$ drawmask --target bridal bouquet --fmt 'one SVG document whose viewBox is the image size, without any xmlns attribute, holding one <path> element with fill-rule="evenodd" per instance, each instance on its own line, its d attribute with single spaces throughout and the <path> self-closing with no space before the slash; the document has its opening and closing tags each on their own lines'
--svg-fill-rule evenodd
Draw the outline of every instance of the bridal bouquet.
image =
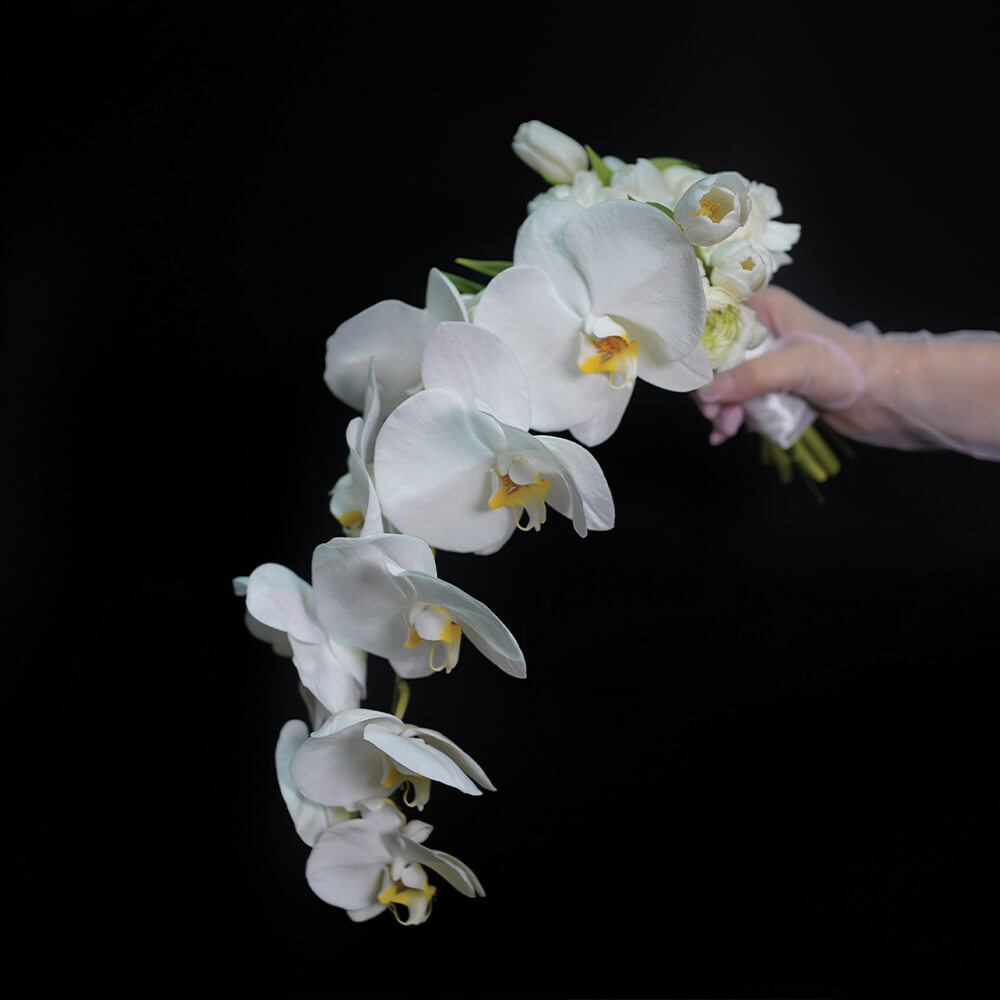
<svg viewBox="0 0 1000 1000">
<path fill-rule="evenodd" d="M 331 490 L 330 509 L 341 530 L 314 550 L 310 581 L 273 562 L 234 580 L 250 632 L 293 661 L 307 717 L 288 721 L 278 736 L 275 758 L 279 788 L 300 838 L 309 846 L 306 881 L 320 898 L 361 922 L 389 909 L 402 924 L 426 921 L 440 879 L 468 897 L 484 894 L 472 868 L 449 853 L 426 846 L 433 828 L 418 817 L 438 784 L 475 796 L 494 789 L 481 764 L 441 732 L 405 720 L 412 681 L 452 672 L 468 648 L 514 678 L 526 677 L 525 657 L 512 633 L 487 606 L 436 574 L 435 550 L 486 556 L 501 549 L 516 531 L 539 531 L 552 511 L 568 519 L 580 538 L 615 525 L 610 486 L 589 448 L 609 439 L 619 426 L 638 378 L 667 391 L 689 392 L 774 341 L 745 300 L 769 282 L 799 237 L 799 226 L 777 221 L 782 209 L 774 189 L 732 171 L 709 173 L 675 158 L 640 159 L 633 163 L 602 156 L 545 124 L 528 121 L 517 130 L 512 147 L 549 185 L 531 202 L 514 238 L 511 260 L 457 259 L 476 280 L 430 268 L 422 307 L 387 298 L 342 323 L 328 340 L 324 380 L 335 396 L 357 412 L 346 428 L 346 470 Z M 806 404 L 791 398 L 767 401 L 750 420 L 774 449 L 818 478 L 830 469 Z M 386 659 L 397 677 L 393 702 L 383 710 L 364 707 L 368 656 Z"/>
</svg>

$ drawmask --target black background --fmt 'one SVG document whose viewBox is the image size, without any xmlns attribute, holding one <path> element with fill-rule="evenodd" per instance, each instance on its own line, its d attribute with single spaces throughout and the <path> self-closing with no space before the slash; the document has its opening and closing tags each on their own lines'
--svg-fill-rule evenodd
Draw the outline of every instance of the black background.
<svg viewBox="0 0 1000 1000">
<path fill-rule="evenodd" d="M 619 433 L 595 450 L 617 500 L 616 530 L 580 541 L 560 519 L 487 559 L 440 553 L 438 572 L 492 606 L 527 652 L 528 679 L 511 680 L 468 649 L 455 673 L 415 684 L 409 719 L 447 733 L 482 763 L 500 791 L 473 799 L 439 788 L 422 816 L 436 827 L 428 845 L 457 854 L 479 874 L 488 896 L 468 901 L 443 885 L 427 925 L 401 929 L 387 915 L 358 926 L 311 895 L 302 874 L 307 850 L 292 830 L 272 777 L 273 742 L 284 720 L 302 715 L 292 668 L 246 634 L 230 578 L 274 560 L 307 577 L 312 547 L 337 533 L 326 494 L 344 467 L 347 412 L 322 384 L 324 341 L 339 322 L 383 297 L 421 304 L 427 270 L 460 256 L 505 257 L 539 179 L 509 152 L 518 122 L 537 117 L 610 155 L 677 155 L 773 184 L 804 235 L 779 281 L 834 317 L 895 330 L 996 328 L 995 17 L 949 5 L 946 15 L 815 14 L 805 24 L 760 6 L 582 10 L 515 4 L 387 10 L 315 2 L 235 6 L 124 2 L 41 6 L 5 16 L 2 390 L 6 636 L 6 896 L 18 931 L 8 946 L 39 985 L 164 986 L 268 996 L 881 996 L 930 984 L 942 995 L 967 995 L 995 945 L 993 720 L 1000 466 L 953 454 L 904 454 L 860 446 L 821 504 L 763 470 L 746 433 L 715 450 L 691 401 L 639 386 Z M 372 662 L 370 707 L 387 708 L 388 670 Z"/>
</svg>

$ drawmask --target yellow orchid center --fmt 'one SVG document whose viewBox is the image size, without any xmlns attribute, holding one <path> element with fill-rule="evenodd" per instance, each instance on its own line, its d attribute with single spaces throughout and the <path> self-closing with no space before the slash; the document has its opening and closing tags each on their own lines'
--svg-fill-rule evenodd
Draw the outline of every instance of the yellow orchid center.
<svg viewBox="0 0 1000 1000">
<path fill-rule="evenodd" d="M 599 372 L 607 374 L 609 386 L 617 389 L 631 387 L 636 377 L 638 362 L 638 341 L 630 337 L 624 327 L 607 316 L 594 317 L 589 315 L 584 322 L 582 341 L 577 360 L 578 369 L 587 374 Z"/>
<path fill-rule="evenodd" d="M 521 473 L 520 468 L 530 463 L 522 461 L 512 464 L 506 473 L 500 473 L 498 469 L 493 471 L 496 481 L 496 488 L 487 505 L 494 510 L 505 506 L 520 507 L 527 515 L 527 520 L 522 524 L 520 511 L 518 515 L 517 526 L 520 530 L 539 530 L 546 519 L 546 511 L 545 498 L 550 482 L 531 470 L 532 480 L 522 483 L 512 478 L 512 473 L 521 478 L 528 478 Z M 514 473 L 514 464 L 519 467 L 519 471 Z"/>
<path fill-rule="evenodd" d="M 423 923 L 430 915 L 432 899 L 436 892 L 436 887 L 431 886 L 424 877 L 422 886 L 416 888 L 407 885 L 401 880 L 397 879 L 390 882 L 382 889 L 377 898 L 379 903 L 388 906 L 398 923 L 405 925 L 413 925 Z M 398 906 L 405 906 L 408 912 L 406 921 L 400 918 Z"/>
<path fill-rule="evenodd" d="M 407 620 L 410 627 L 409 635 L 404 644 L 404 648 L 413 648 L 423 641 L 429 644 L 429 666 L 434 671 L 450 671 L 457 662 L 462 632 L 460 627 L 445 609 L 437 605 L 419 605 L 412 609 Z"/>
<path fill-rule="evenodd" d="M 345 534 L 349 537 L 357 537 L 360 533 L 364 518 L 363 512 L 357 509 L 335 514 L 336 519 L 340 524 Z"/>
<path fill-rule="evenodd" d="M 420 808 L 429 800 L 431 781 L 427 777 L 417 774 L 402 774 L 391 759 L 385 758 L 385 774 L 380 784 L 389 791 L 398 787 L 402 788 L 402 795 L 404 804 L 411 808 L 415 807 Z"/>
</svg>

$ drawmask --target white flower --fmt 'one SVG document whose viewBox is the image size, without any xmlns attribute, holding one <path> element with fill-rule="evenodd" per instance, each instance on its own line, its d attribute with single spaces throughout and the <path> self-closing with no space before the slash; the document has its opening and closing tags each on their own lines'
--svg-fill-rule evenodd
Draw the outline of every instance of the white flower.
<svg viewBox="0 0 1000 1000">
<path fill-rule="evenodd" d="M 541 431 L 569 430 L 582 443 L 593 446 L 607 439 L 619 425 L 637 377 L 667 390 L 686 391 L 705 385 L 712 375 L 708 360 L 699 343 L 705 320 L 704 296 L 695 253 L 674 222 L 658 208 L 625 199 L 584 208 L 568 202 L 551 202 L 528 216 L 518 231 L 514 249 L 514 265 L 492 279 L 483 292 L 474 318 L 511 345 L 528 380 L 531 393 L 531 427 Z"/>
<path fill-rule="evenodd" d="M 671 165 L 663 169 L 662 174 L 663 182 L 670 196 L 670 200 L 664 203 L 669 207 L 673 208 L 680 196 L 696 182 L 707 176 L 707 173 L 699 168 L 683 163 Z"/>
<path fill-rule="evenodd" d="M 401 401 L 420 389 L 419 376 L 420 360 L 427 337 L 441 320 L 467 320 L 466 307 L 462 297 L 451 281 L 435 267 L 428 274 L 424 309 L 396 300 L 383 300 L 342 323 L 328 340 L 324 378 L 327 385 L 336 397 L 355 410 L 362 411 L 369 383 L 370 361 L 374 357 L 383 413 L 388 413 Z"/>
<path fill-rule="evenodd" d="M 747 223 L 752 208 L 748 182 L 741 174 L 731 171 L 702 176 L 692 184 L 678 199 L 674 209 L 675 220 L 691 243 L 700 246 L 709 246 L 720 242 L 735 233 L 737 229 Z"/>
<path fill-rule="evenodd" d="M 563 184 L 570 183 L 578 171 L 587 170 L 588 157 L 585 147 L 575 140 L 555 128 L 536 120 L 521 124 L 516 131 L 512 144 L 513 151 L 524 162 L 539 173 L 551 184 Z"/>
<path fill-rule="evenodd" d="M 488 554 L 502 547 L 518 527 L 539 529 L 546 519 L 546 504 L 572 520 L 577 533 L 584 538 L 589 530 L 609 530 L 613 524 L 613 502 L 604 476 L 594 457 L 575 441 L 527 433 L 532 416 L 528 382 L 509 346 L 478 324 L 442 323 L 428 341 L 421 370 L 426 390 L 402 403 L 387 419 L 375 444 L 375 478 L 386 515 L 398 529 L 444 550 Z"/>
<path fill-rule="evenodd" d="M 723 371 L 733 367 L 744 359 L 746 352 L 760 345 L 770 332 L 759 319 L 753 309 L 741 302 L 735 301 L 722 288 L 712 288 L 709 292 L 705 331 L 702 340 L 715 372 Z"/>
<path fill-rule="evenodd" d="M 363 534 L 377 534 L 390 529 L 383 517 L 377 493 L 371 475 L 374 453 L 375 436 L 381 420 L 380 397 L 373 358 L 370 364 L 369 385 L 365 395 L 362 415 L 349 421 L 346 433 L 348 448 L 348 472 L 339 478 L 331 492 L 330 509 L 347 535 L 353 537 Z"/>
<path fill-rule="evenodd" d="M 431 781 L 437 781 L 473 795 L 482 794 L 480 789 L 495 790 L 480 766 L 457 746 L 437 731 L 411 725 L 388 713 L 364 709 L 350 709 L 333 716 L 298 746 L 290 765 L 290 773 L 296 788 L 311 801 L 356 811 L 363 806 L 372 806 L 401 786 L 407 787 L 406 804 L 421 809 L 429 799 Z"/>
<path fill-rule="evenodd" d="M 752 207 L 749 217 L 745 225 L 736 230 L 734 237 L 748 239 L 767 250 L 771 255 L 776 267 L 789 263 L 791 259 L 788 253 L 798 241 L 800 234 L 800 225 L 796 223 L 783 223 L 775 220 L 782 214 L 782 207 L 775 189 L 759 182 L 751 182 L 750 189 Z"/>
<path fill-rule="evenodd" d="M 774 271 L 773 259 L 767 250 L 748 239 L 732 237 L 713 248 L 709 263 L 709 274 L 711 285 L 724 289 L 735 301 L 742 301 L 769 283 Z"/>
<path fill-rule="evenodd" d="M 323 627 L 317 617 L 314 589 L 287 567 L 268 562 L 258 567 L 247 577 L 238 577 L 233 581 L 235 594 L 246 597 L 247 627 L 256 637 L 268 641 L 279 654 L 291 657 L 303 687 L 317 699 L 328 714 L 358 706 L 365 693 L 367 658 L 363 650 Z"/>
<path fill-rule="evenodd" d="M 484 896 L 483 888 L 471 869 L 453 856 L 426 848 L 423 844 L 433 827 L 419 821 L 405 822 L 405 817 L 388 801 L 382 807 L 332 827 L 320 836 L 307 861 L 306 876 L 311 889 L 326 903 L 345 909 L 352 921 L 368 920 L 389 908 L 401 923 L 418 924 L 427 919 L 436 888 L 429 884 L 425 869 L 431 870 L 467 897 Z M 401 906 L 408 914 L 404 921 L 399 914 Z"/>
<path fill-rule="evenodd" d="M 514 677 L 526 676 L 524 657 L 514 637 L 490 609 L 450 583 L 438 578 L 433 553 L 424 541 L 401 533 L 350 538 L 335 538 L 315 549 L 312 568 L 317 618 L 324 628 L 370 653 L 387 659 L 398 675 L 407 678 L 424 677 L 441 670 L 449 671 L 456 665 L 463 635 L 489 660 Z"/>
<path fill-rule="evenodd" d="M 531 200 L 528 205 L 528 214 L 532 213 L 552 201 L 569 201 L 585 207 L 612 200 L 627 200 L 629 192 L 614 186 L 605 186 L 592 169 L 578 172 L 570 183 L 554 185 Z"/>
<path fill-rule="evenodd" d="M 295 719 L 287 721 L 280 731 L 275 750 L 275 763 L 280 792 L 292 819 L 296 830 L 303 842 L 310 846 L 314 846 L 321 834 L 331 827 L 355 817 L 356 813 L 338 806 L 327 806 L 308 799 L 295 784 L 291 772 L 292 761 L 301 745 L 309 738 L 308 726 L 300 720 Z"/>
<path fill-rule="evenodd" d="M 654 202 L 671 208 L 676 198 L 674 194 L 666 182 L 663 171 L 648 159 L 640 158 L 633 164 L 627 164 L 614 172 L 610 187 L 626 196 L 648 202 Z"/>
</svg>

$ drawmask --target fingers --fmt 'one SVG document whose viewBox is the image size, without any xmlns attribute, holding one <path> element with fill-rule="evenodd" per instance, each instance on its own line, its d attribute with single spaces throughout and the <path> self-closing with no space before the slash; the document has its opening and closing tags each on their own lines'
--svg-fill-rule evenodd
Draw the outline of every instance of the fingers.
<svg viewBox="0 0 1000 1000">
<path fill-rule="evenodd" d="M 806 303 L 792 293 L 778 286 L 771 285 L 754 294 L 747 300 L 747 304 L 756 312 L 766 326 L 779 337 L 790 331 L 799 330 L 809 330 L 817 333 L 836 337 L 843 328 L 841 324 Z"/>
</svg>

